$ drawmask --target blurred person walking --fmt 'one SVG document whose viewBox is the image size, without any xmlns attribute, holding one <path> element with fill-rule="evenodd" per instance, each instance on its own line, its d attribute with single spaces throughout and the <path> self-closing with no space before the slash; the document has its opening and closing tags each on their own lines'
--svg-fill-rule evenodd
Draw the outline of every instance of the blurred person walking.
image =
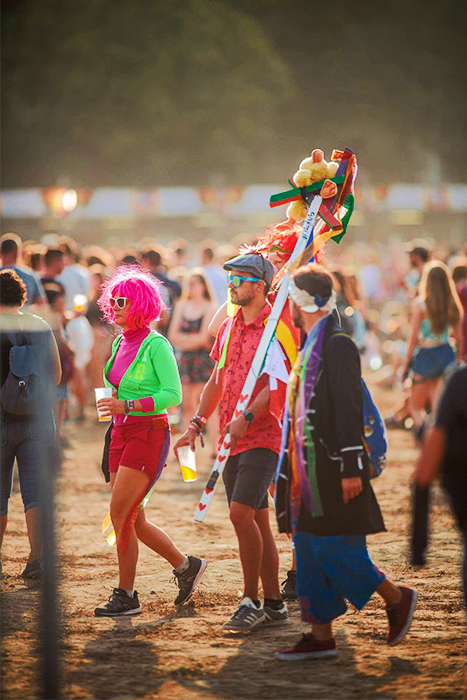
<svg viewBox="0 0 467 700">
<path fill-rule="evenodd" d="M 0 239 L 0 256 L 2 260 L 2 264 L 0 270 L 7 269 L 13 269 L 24 283 L 27 291 L 27 297 L 25 301 L 25 309 L 32 305 L 42 305 L 46 303 L 45 295 L 41 283 L 32 270 L 27 271 L 20 265 L 22 245 L 20 237 L 12 233 L 2 235 Z"/>
<path fill-rule="evenodd" d="M 209 283 L 202 268 L 195 268 L 186 274 L 182 297 L 175 309 L 168 337 L 170 341 L 177 351 L 180 374 L 183 390 L 182 413 L 182 430 L 186 429 L 190 419 L 195 413 L 203 387 L 209 379 L 215 364 L 209 355 L 213 342 L 212 337 L 209 332 L 209 325 L 217 309 Z M 214 457 L 218 440 L 218 432 L 214 416 L 206 425 Z"/>
<path fill-rule="evenodd" d="M 79 263 L 79 251 L 78 244 L 71 238 L 67 236 L 60 236 L 59 241 L 59 249 L 64 253 L 64 269 L 57 277 L 58 281 L 62 283 L 65 288 L 66 296 L 66 307 L 68 311 L 74 311 L 74 297 L 79 294 L 87 297 L 90 287 L 90 276 L 87 268 Z"/>
<path fill-rule="evenodd" d="M 57 248 L 48 248 L 44 256 L 44 266 L 41 281 L 46 294 L 48 290 L 54 292 L 60 290 L 60 292 L 66 294 L 65 286 L 58 279 L 64 269 L 65 265 L 63 252 Z"/>
<path fill-rule="evenodd" d="M 74 354 L 69 344 L 65 329 L 67 323 L 66 312 L 65 290 L 59 282 L 48 282 L 46 286 L 46 294 L 50 309 L 48 317 L 58 348 L 61 368 L 61 380 L 55 388 L 54 412 L 57 440 L 61 448 L 69 447 L 69 442 L 64 432 L 64 424 L 67 412 L 69 391 L 68 386 L 74 374 Z"/>
<path fill-rule="evenodd" d="M 425 265 L 420 283 L 420 296 L 415 300 L 411 331 L 403 371 L 405 377 L 410 371 L 412 383 L 409 405 L 417 440 L 421 441 L 426 424 L 428 407 L 431 413 L 435 413 L 443 374 L 463 353 L 462 323 L 463 311 L 451 274 L 445 264 L 440 261 L 433 261 Z M 428 544 L 428 530 L 430 489 L 415 484 L 412 493 L 412 524 L 410 557 L 412 566 L 424 566 L 426 562 L 426 551 Z M 455 343 L 455 347 L 451 342 L 451 335 Z"/>
<path fill-rule="evenodd" d="M 412 300 L 417 296 L 423 269 L 426 264 L 430 261 L 432 254 L 430 244 L 424 239 L 414 239 L 405 246 L 405 250 L 409 257 L 409 261 L 410 269 L 406 276 L 399 279 L 400 284 Z"/>
<path fill-rule="evenodd" d="M 333 621 L 346 612 L 348 599 L 360 611 L 376 591 L 385 601 L 389 625 L 387 644 L 394 646 L 403 640 L 410 627 L 417 598 L 416 590 L 395 585 L 372 563 L 367 550 L 366 535 L 385 531 L 383 519 L 371 485 L 368 456 L 364 446 L 363 402 L 359 353 L 353 341 L 342 331 L 335 318 L 336 299 L 331 275 L 319 265 L 309 264 L 295 271 L 290 284 L 293 322 L 307 333 L 307 338 L 290 376 L 288 395 L 288 417 L 285 422 L 277 479 L 276 511 L 280 532 L 293 533 L 296 550 L 298 590 L 302 621 L 311 624 L 311 630 L 293 647 L 279 651 L 276 656 L 281 662 L 337 656 L 337 649 L 332 629 Z"/>
<path fill-rule="evenodd" d="M 420 294 L 415 301 L 409 341 L 403 369 L 404 377 L 410 372 L 412 377 L 412 385 L 410 407 L 417 436 L 421 434 L 426 418 L 426 406 L 435 411 L 436 397 L 443 374 L 447 367 L 463 355 L 463 344 L 462 329 L 463 309 L 450 272 L 442 261 L 433 261 L 425 265 L 420 283 Z"/>
<path fill-rule="evenodd" d="M 101 288 L 107 278 L 106 269 L 103 265 L 96 263 L 89 268 L 90 276 L 90 287 L 88 308 L 86 313 L 86 317 L 91 326 L 93 334 L 93 342 L 90 359 L 87 370 L 89 375 L 92 387 L 96 388 L 101 386 L 105 364 L 110 356 L 113 337 L 113 326 L 107 321 L 98 304 L 101 293 Z"/>
<path fill-rule="evenodd" d="M 227 288 L 228 283 L 227 274 L 220 265 L 215 264 L 214 243 L 208 245 L 208 242 L 204 242 L 204 246 L 202 243 L 201 260 L 201 265 L 208 280 L 215 294 L 215 301 L 217 302 L 217 306 L 222 306 L 227 300 Z"/>
<path fill-rule="evenodd" d="M 463 264 L 457 264 L 454 268 L 452 274 L 456 288 L 464 313 L 462 324 L 463 346 L 463 353 L 461 357 L 462 361 L 467 361 L 467 258 Z"/>
<path fill-rule="evenodd" d="M 8 515 L 8 504 L 11 493 L 15 459 L 18 467 L 21 495 L 23 500 L 30 550 L 26 566 L 22 574 L 26 578 L 39 578 L 42 574 L 39 523 L 41 464 L 40 447 L 50 445 L 54 438 L 54 423 L 52 407 L 47 398 L 50 384 L 58 384 L 61 375 L 58 349 L 49 325 L 39 317 L 23 312 L 27 294 L 26 286 L 14 270 L 0 270 L 0 399 L 1 433 L 1 524 L 0 549 L 7 525 Z"/>
<path fill-rule="evenodd" d="M 265 622 L 276 625 L 288 623 L 287 607 L 281 600 L 279 581 L 279 557 L 269 521 L 268 490 L 275 472 L 280 446 L 280 427 L 278 419 L 273 413 L 268 373 L 264 372 L 257 382 L 249 406 L 238 417 L 234 417 L 235 409 L 264 330 L 266 321 L 272 310 L 266 298 L 275 273 L 272 264 L 260 254 L 250 253 L 225 262 L 224 268 L 230 272 L 229 280 L 232 302 L 240 308 L 234 318 L 226 320 L 220 327 L 211 356 L 217 363 L 202 393 L 198 409 L 188 428 L 175 445 L 174 450 L 189 444 L 194 451 L 197 436 L 220 403 L 220 417 L 219 424 L 221 435 L 230 434 L 230 454 L 222 475 L 229 505 L 230 519 L 237 535 L 244 582 L 244 592 L 239 606 L 229 621 L 225 623 L 224 629 L 237 632 L 248 631 Z M 259 578 L 263 584 L 264 604 L 259 599 Z M 225 333 L 231 322 L 228 340 Z"/>
<path fill-rule="evenodd" d="M 206 567 L 206 560 L 184 555 L 162 529 L 146 520 L 144 508 L 140 509 L 142 500 L 159 478 L 166 463 L 170 441 L 167 408 L 179 404 L 181 400 L 181 388 L 176 362 L 170 344 L 164 336 L 150 328 L 149 324 L 158 319 L 163 306 L 159 288 L 160 284 L 153 276 L 139 268 L 125 265 L 119 268 L 104 285 L 99 303 L 106 318 L 121 327 L 123 332 L 114 341 L 111 357 L 106 365 L 104 376 L 105 385 L 115 390 L 113 398 L 99 400 L 98 405 L 103 414 L 113 416 L 109 454 L 111 497 L 110 514 L 116 535 L 119 572 L 119 584 L 113 591 L 108 603 L 95 609 L 95 616 L 123 616 L 141 613 L 138 596 L 134 583 L 138 558 L 138 539 L 173 565 L 179 590 L 175 605 L 181 605 L 191 597 Z"/>
<path fill-rule="evenodd" d="M 74 316 L 67 322 L 65 330 L 67 340 L 70 348 L 74 355 L 74 368 L 72 380 L 70 386 L 71 392 L 77 403 L 78 407 L 77 415 L 75 417 L 76 422 L 83 422 L 85 419 L 85 409 L 88 402 L 88 379 L 87 368 L 91 359 L 91 354 L 94 341 L 94 337 L 92 328 L 86 316 L 87 308 L 87 298 L 83 295 L 77 294 L 74 298 Z"/>
<path fill-rule="evenodd" d="M 458 524 L 463 540 L 463 558 L 462 573 L 464 600 L 464 606 L 467 612 L 467 423 L 467 367 L 456 371 L 449 379 L 440 401 L 434 426 L 428 430 L 423 442 L 422 451 L 414 473 L 414 482 L 419 489 L 426 490 L 439 472 L 443 485 L 449 496 L 453 512 Z"/>
<path fill-rule="evenodd" d="M 340 317 L 340 322 L 345 333 L 349 335 L 356 345 L 360 353 L 365 352 L 366 339 L 367 333 L 366 326 L 360 311 L 360 304 L 346 275 L 342 271 L 334 269 L 332 273 L 337 282 L 336 287 L 337 298 L 336 307 Z"/>
<path fill-rule="evenodd" d="M 163 253 L 162 249 L 152 249 L 143 252 L 142 257 L 142 265 L 144 269 L 148 269 L 154 277 L 162 283 L 160 289 L 166 308 L 162 313 L 161 318 L 158 324 L 158 329 L 163 335 L 167 336 L 170 323 L 175 305 L 181 295 L 182 291 L 180 284 L 175 280 L 169 278 L 166 274 L 166 269 L 163 263 Z"/>
</svg>

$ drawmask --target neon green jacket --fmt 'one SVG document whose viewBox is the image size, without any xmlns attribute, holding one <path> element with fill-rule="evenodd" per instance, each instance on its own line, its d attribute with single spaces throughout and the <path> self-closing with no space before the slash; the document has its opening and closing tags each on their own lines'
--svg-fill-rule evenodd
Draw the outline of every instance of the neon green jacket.
<svg viewBox="0 0 467 700">
<path fill-rule="evenodd" d="M 154 402 L 154 412 L 130 412 L 135 416 L 145 416 L 159 414 L 169 407 L 180 405 L 182 398 L 181 384 L 177 366 L 172 347 L 167 339 L 156 331 L 151 331 L 142 343 L 135 358 L 123 376 L 118 388 L 118 400 L 137 400 L 144 397 L 152 397 Z M 119 335 L 113 342 L 111 356 L 104 369 L 104 380 L 105 386 L 115 388 L 107 379 L 123 336 Z"/>
</svg>

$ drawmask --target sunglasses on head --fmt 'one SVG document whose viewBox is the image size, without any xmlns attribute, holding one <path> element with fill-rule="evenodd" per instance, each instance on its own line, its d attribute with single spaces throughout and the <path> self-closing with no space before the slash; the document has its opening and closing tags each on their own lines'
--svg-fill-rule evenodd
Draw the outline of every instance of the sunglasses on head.
<svg viewBox="0 0 467 700">
<path fill-rule="evenodd" d="M 123 309 L 127 305 L 128 299 L 124 297 L 118 297 L 116 298 L 110 297 L 109 302 L 111 308 L 114 308 L 116 305 L 119 309 Z"/>
<path fill-rule="evenodd" d="M 232 287 L 238 288 L 245 281 L 250 281 L 254 282 L 261 281 L 259 278 L 249 277 L 241 277 L 237 275 L 229 275 L 229 285 L 230 283 L 234 286 Z"/>
</svg>

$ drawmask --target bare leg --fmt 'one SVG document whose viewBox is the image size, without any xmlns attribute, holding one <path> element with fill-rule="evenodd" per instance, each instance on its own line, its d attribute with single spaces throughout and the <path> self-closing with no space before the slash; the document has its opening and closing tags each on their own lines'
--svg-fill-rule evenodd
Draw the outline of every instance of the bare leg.
<svg viewBox="0 0 467 700">
<path fill-rule="evenodd" d="M 218 419 L 218 414 L 217 409 L 214 414 L 210 418 L 207 423 L 206 428 L 207 433 L 211 448 L 212 455 L 217 454 L 217 447 L 219 438 Z"/>
<path fill-rule="evenodd" d="M 278 578 L 279 574 L 279 556 L 273 534 L 270 527 L 269 516 L 269 508 L 264 508 L 257 511 L 255 516 L 255 520 L 260 530 L 263 543 L 263 553 L 260 574 L 265 598 L 280 600 L 281 597 Z"/>
<path fill-rule="evenodd" d="M 412 386 L 410 401 L 410 411 L 416 427 L 420 427 L 426 418 L 426 412 L 425 408 L 429 397 L 429 382 L 422 382 Z"/>
<path fill-rule="evenodd" d="M 40 559 L 41 550 L 40 533 L 39 510 L 38 506 L 27 510 L 25 516 L 27 530 L 30 546 L 30 553 L 28 557 L 28 563 Z"/>
<path fill-rule="evenodd" d="M 389 579 L 385 579 L 379 587 L 376 592 L 383 598 L 387 605 L 393 605 L 398 603 L 401 599 L 402 594 L 401 593 L 400 588 L 393 583 Z"/>
<path fill-rule="evenodd" d="M 230 508 L 230 520 L 234 526 L 239 544 L 239 550 L 244 580 L 244 595 L 254 600 L 258 600 L 258 585 L 261 567 L 263 552 L 263 542 L 260 529 L 255 520 L 255 511 L 252 507 L 242 504 L 236 502 L 232 502 Z"/>
<path fill-rule="evenodd" d="M 117 473 L 111 473 L 111 483 L 112 493 L 110 509 L 111 517 L 116 534 L 119 571 L 119 587 L 129 591 L 133 590 L 138 554 L 138 541 L 134 528 L 134 521 L 136 520 L 138 507 L 148 487 L 149 477 L 144 473 L 121 465 Z"/>
<path fill-rule="evenodd" d="M 166 560 L 175 568 L 179 567 L 184 562 L 185 557 L 165 532 L 154 524 L 146 520 L 144 508 L 139 514 L 135 524 L 135 530 L 137 538 L 147 546 Z"/>
</svg>

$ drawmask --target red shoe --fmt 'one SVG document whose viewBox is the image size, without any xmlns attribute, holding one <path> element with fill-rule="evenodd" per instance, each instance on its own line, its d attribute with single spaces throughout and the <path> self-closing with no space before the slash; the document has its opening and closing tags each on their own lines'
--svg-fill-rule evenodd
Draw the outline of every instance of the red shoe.
<svg viewBox="0 0 467 700">
<path fill-rule="evenodd" d="M 276 652 L 276 658 L 282 661 L 299 661 L 303 659 L 318 659 L 337 656 L 337 652 L 336 643 L 334 638 L 324 641 L 320 641 L 315 638 L 312 633 L 307 634 L 303 634 L 301 639 L 294 647 Z"/>
<path fill-rule="evenodd" d="M 402 598 L 397 604 L 390 606 L 386 606 L 386 611 L 389 622 L 389 628 L 387 638 L 388 645 L 393 646 L 398 645 L 404 638 L 410 629 L 418 596 L 417 591 L 408 587 L 401 586 L 400 589 L 402 594 Z"/>
</svg>

